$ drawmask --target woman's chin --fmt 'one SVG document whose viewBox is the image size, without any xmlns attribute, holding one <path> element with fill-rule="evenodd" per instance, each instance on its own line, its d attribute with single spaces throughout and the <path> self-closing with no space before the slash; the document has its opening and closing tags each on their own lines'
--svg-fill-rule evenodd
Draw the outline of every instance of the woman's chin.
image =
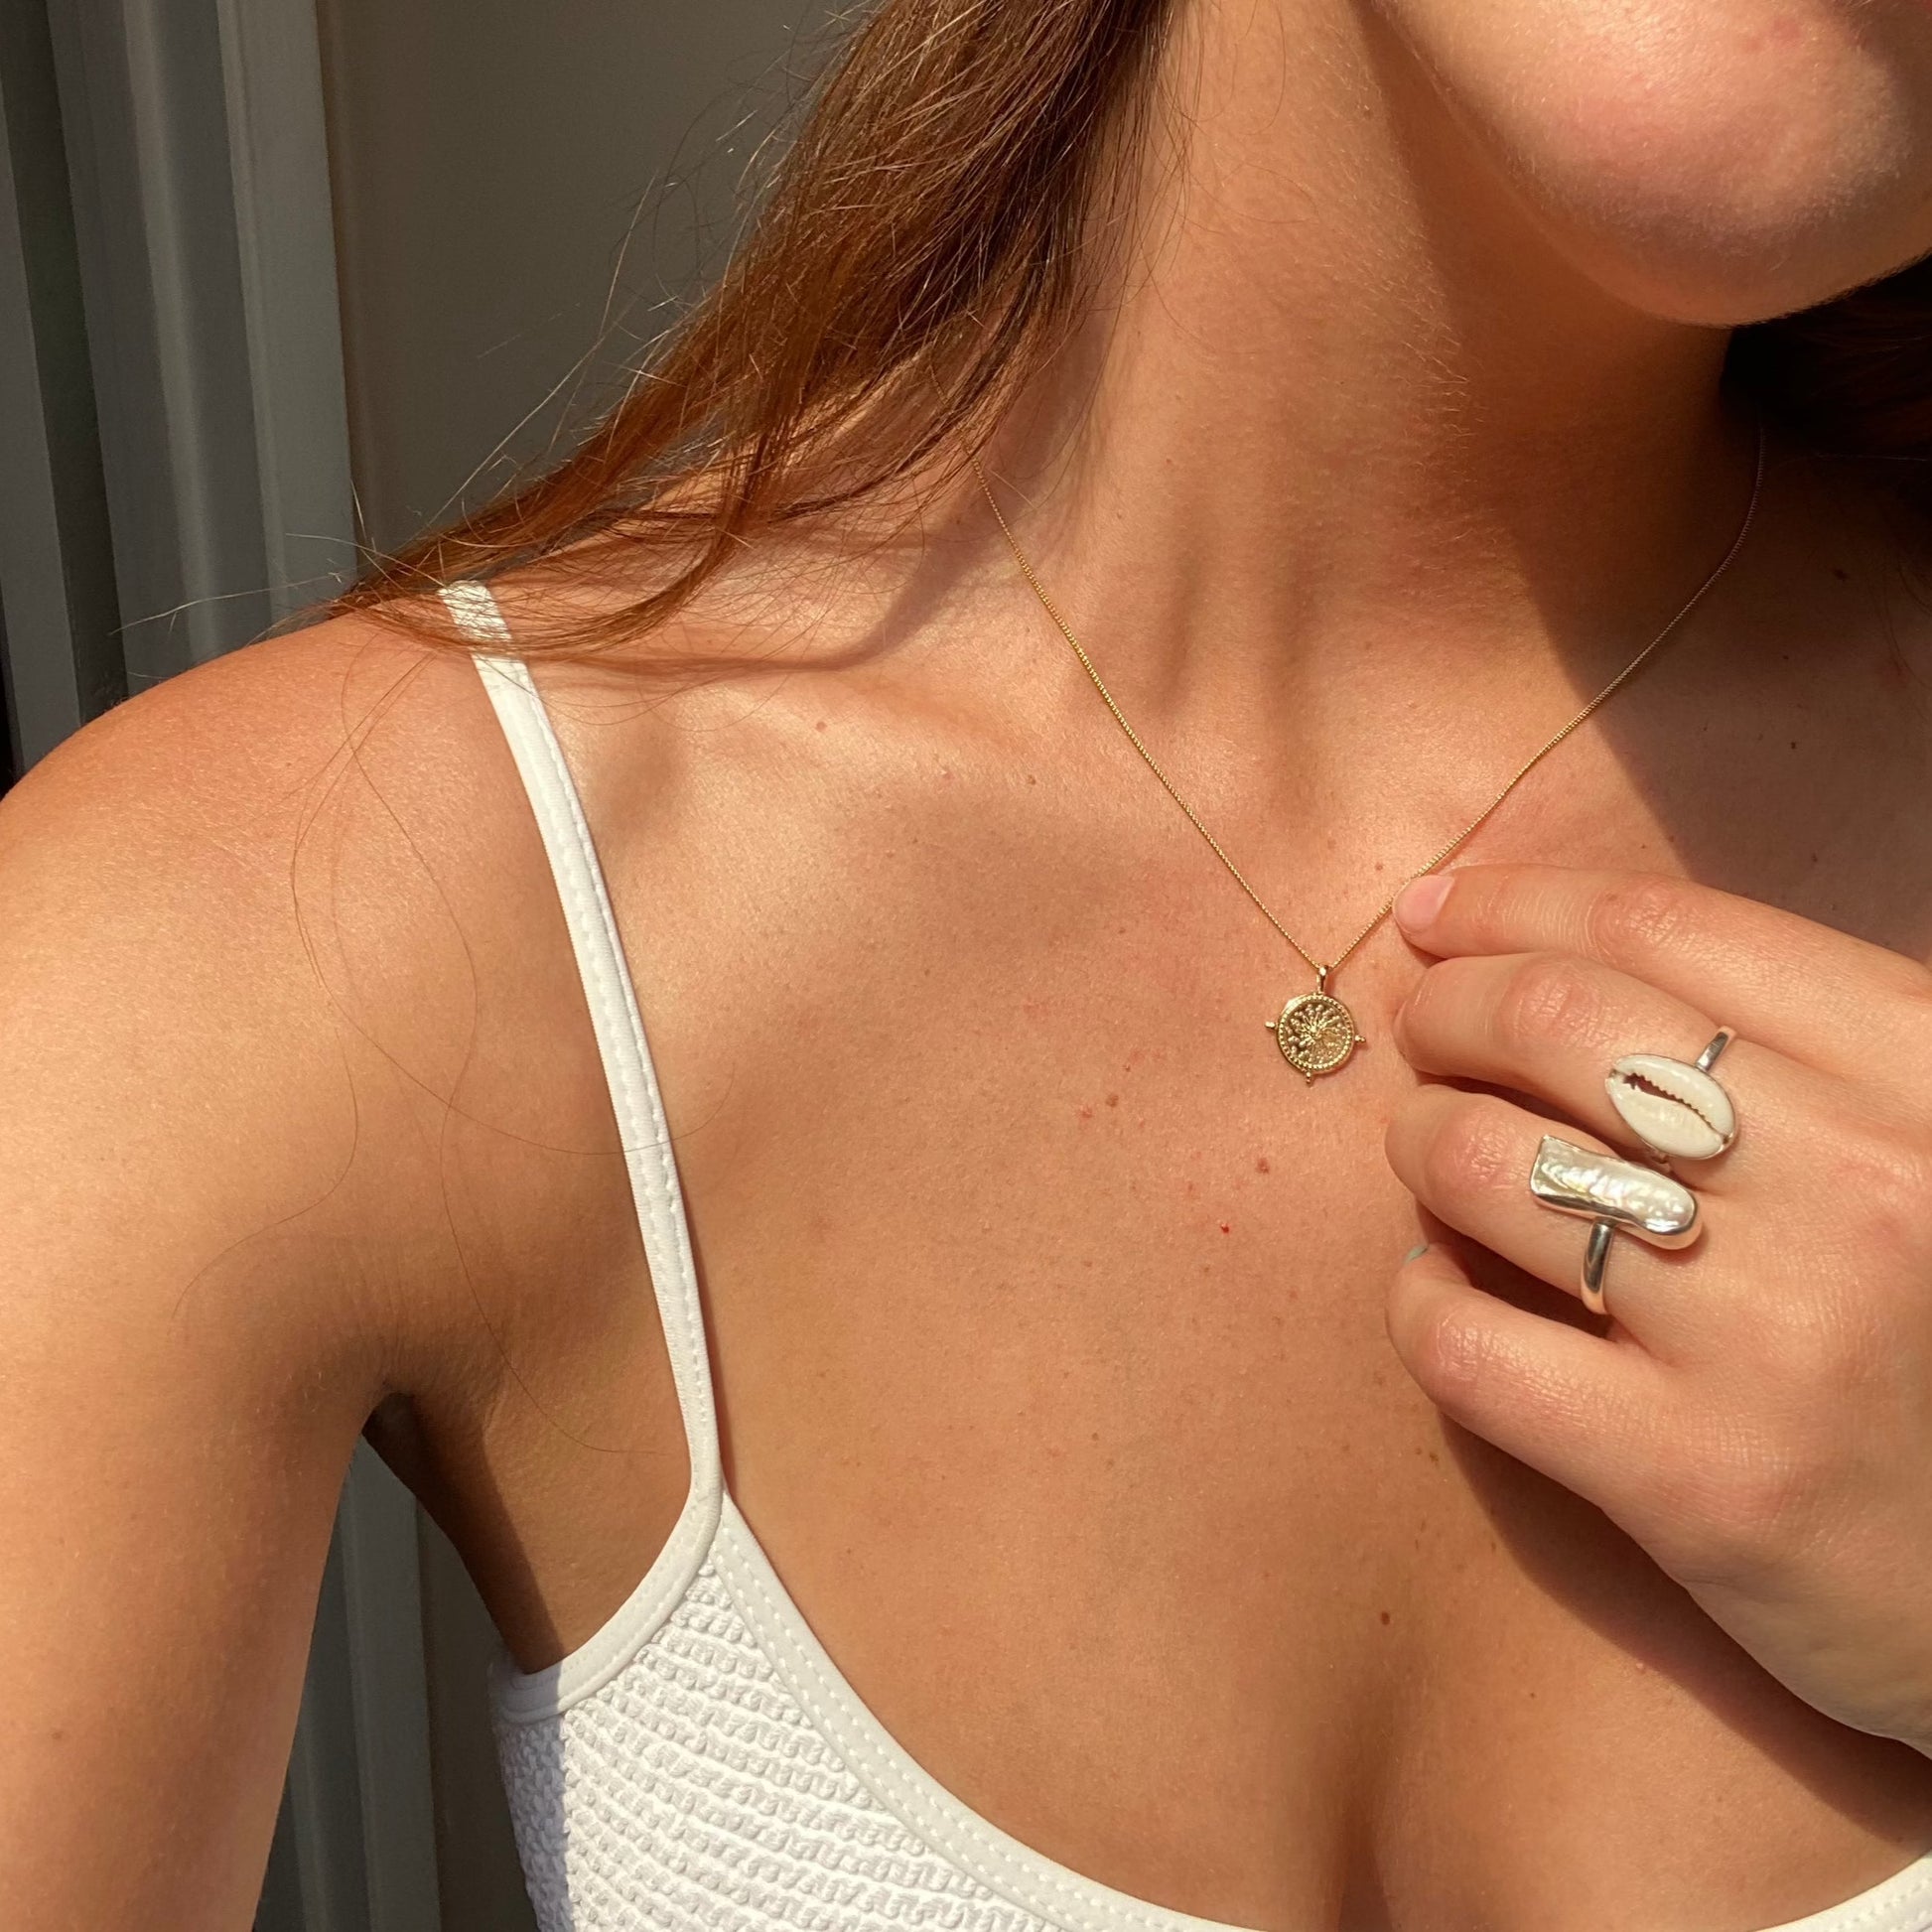
<svg viewBox="0 0 1932 1932">
<path fill-rule="evenodd" d="M 1914 133 L 1871 125 L 1857 133 L 1785 125 L 1775 139 L 1749 133 L 1733 111 L 1726 125 L 1714 113 L 1702 130 L 1671 124 L 1567 145 L 1511 169 L 1536 217 L 1574 266 L 1631 307 L 1671 321 L 1720 327 L 1740 326 L 1807 309 L 1891 274 L 1932 251 L 1932 160 Z"/>
<path fill-rule="evenodd" d="M 1573 224 L 1556 235 L 1559 247 L 1572 264 L 1603 290 L 1636 311 L 1667 322 L 1718 329 L 1741 327 L 1814 308 L 1905 268 L 1932 251 L 1932 225 L 1925 216 L 1863 236 L 1843 228 L 1824 232 L 1803 223 L 1783 232 L 1747 222 L 1728 225 L 1707 214 L 1700 222 L 1667 228 L 1653 226 L 1634 233 Z"/>
<path fill-rule="evenodd" d="M 1727 328 L 1810 308 L 1903 267 L 1932 249 L 1932 8 L 1849 7 L 1844 0 L 1512 0 L 1508 6 L 1469 9 L 1457 0 L 1376 0 L 1405 37 L 1450 114 L 1504 176 L 1571 264 L 1632 307 L 1674 321 Z"/>
</svg>

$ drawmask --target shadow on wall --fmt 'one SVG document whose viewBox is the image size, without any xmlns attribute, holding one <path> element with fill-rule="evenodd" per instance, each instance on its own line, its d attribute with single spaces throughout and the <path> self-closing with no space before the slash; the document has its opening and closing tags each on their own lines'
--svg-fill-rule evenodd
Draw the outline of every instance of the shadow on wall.
<svg viewBox="0 0 1932 1932">
<path fill-rule="evenodd" d="M 822 57 L 831 9 L 823 0 L 709 0 L 705 6 L 533 8 L 516 0 L 321 0 L 356 480 L 368 539 L 392 547 L 463 496 L 481 501 L 550 447 L 559 430 L 612 397 L 671 309 L 714 269 L 735 228 L 738 186 L 759 147 Z"/>
</svg>

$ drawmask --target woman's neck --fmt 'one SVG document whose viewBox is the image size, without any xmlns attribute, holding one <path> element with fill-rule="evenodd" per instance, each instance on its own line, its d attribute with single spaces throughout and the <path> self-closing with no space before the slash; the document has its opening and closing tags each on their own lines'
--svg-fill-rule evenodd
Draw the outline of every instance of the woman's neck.
<svg viewBox="0 0 1932 1932">
<path fill-rule="evenodd" d="M 1596 288 L 1533 223 L 1501 173 L 1452 119 L 1418 63 L 1371 10 L 1347 0 L 1202 0 L 1172 47 L 1145 170 L 1108 299 L 1014 412 L 987 455 L 1036 564 L 1142 712 L 1216 714 L 1237 703 L 1282 722 L 1305 702 L 1314 660 L 1324 689 L 1372 663 L 1384 698 L 1451 676 L 1470 695 L 1531 668 L 1593 689 L 1662 624 L 1725 549 L 1749 492 L 1753 428 L 1720 400 L 1725 332 L 1647 317 Z"/>
</svg>

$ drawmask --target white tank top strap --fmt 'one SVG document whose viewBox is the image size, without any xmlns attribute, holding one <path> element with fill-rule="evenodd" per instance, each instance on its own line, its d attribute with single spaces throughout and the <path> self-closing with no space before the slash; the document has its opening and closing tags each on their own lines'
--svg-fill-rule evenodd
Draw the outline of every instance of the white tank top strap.
<svg viewBox="0 0 1932 1932">
<path fill-rule="evenodd" d="M 524 661 L 506 651 L 471 652 L 522 778 L 558 890 L 616 1116 L 673 1374 L 691 1464 L 691 1500 L 686 1513 L 717 1501 L 721 1470 L 715 1403 L 700 1294 L 664 1109 L 621 936 L 582 802 L 541 696 Z M 491 592 L 482 583 L 461 583 L 440 593 L 462 635 L 478 643 L 507 646 L 514 641 Z"/>
</svg>

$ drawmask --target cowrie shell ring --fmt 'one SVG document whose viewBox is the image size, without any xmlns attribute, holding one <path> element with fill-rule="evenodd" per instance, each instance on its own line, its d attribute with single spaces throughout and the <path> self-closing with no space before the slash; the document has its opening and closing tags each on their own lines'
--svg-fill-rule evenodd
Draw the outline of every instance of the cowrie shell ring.
<svg viewBox="0 0 1932 1932">
<path fill-rule="evenodd" d="M 1735 1035 L 1725 1027 L 1693 1063 L 1657 1054 L 1630 1054 L 1616 1061 L 1604 1079 L 1608 1097 L 1634 1138 L 1656 1158 L 1656 1168 L 1599 1154 L 1547 1135 L 1542 1142 L 1530 1177 L 1530 1192 L 1541 1205 L 1592 1221 L 1582 1272 L 1582 1300 L 1594 1313 L 1604 1313 L 1602 1282 L 1612 1236 L 1619 1228 L 1655 1246 L 1681 1249 L 1700 1234 L 1696 1195 L 1669 1172 L 1672 1160 L 1708 1160 L 1727 1150 L 1736 1138 L 1735 1106 L 1710 1070 Z"/>
<path fill-rule="evenodd" d="M 1634 1137 L 1662 1159 L 1708 1160 L 1725 1151 L 1735 1139 L 1735 1113 L 1728 1095 L 1708 1070 L 1732 1035 L 1726 1028 L 1694 1064 L 1655 1054 L 1631 1054 L 1616 1061 L 1604 1081 L 1610 1100 Z"/>
</svg>

